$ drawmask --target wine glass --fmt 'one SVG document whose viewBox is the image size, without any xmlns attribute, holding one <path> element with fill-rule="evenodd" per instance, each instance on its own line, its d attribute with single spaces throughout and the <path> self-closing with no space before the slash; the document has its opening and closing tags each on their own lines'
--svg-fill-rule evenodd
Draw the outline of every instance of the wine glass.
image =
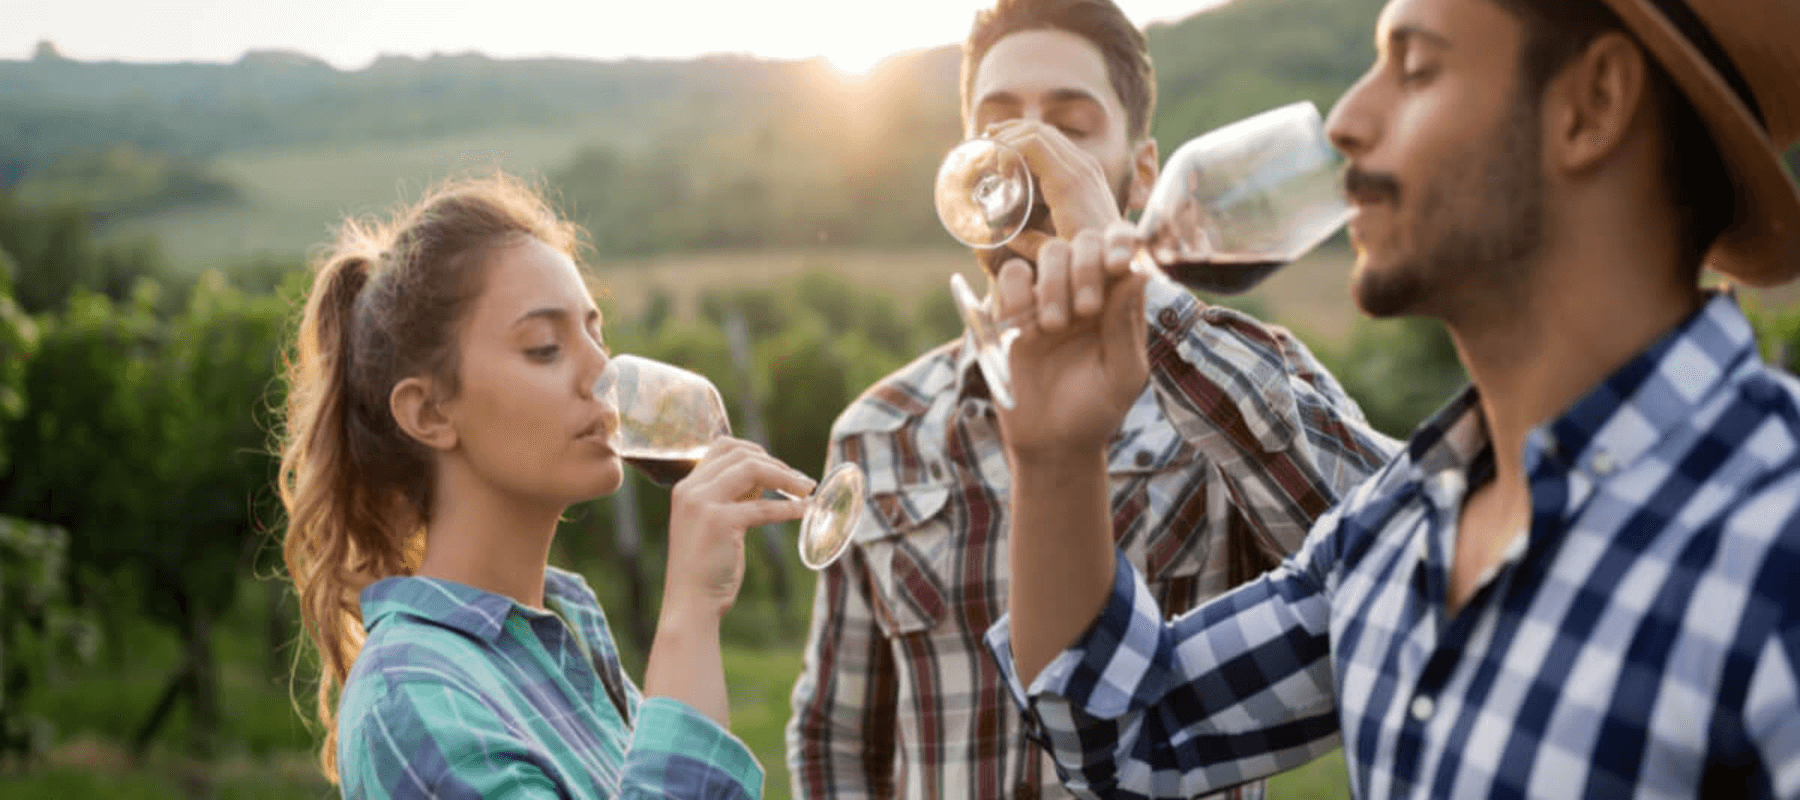
<svg viewBox="0 0 1800 800">
<path fill-rule="evenodd" d="M 935 181 L 935 204 L 940 219 L 950 234 L 965 245 L 978 249 L 992 249 L 1003 245 L 1023 231 L 1031 215 L 1034 187 L 1026 161 L 1015 149 L 991 139 L 977 138 L 963 142 L 948 153 L 941 165 Z"/>
<path fill-rule="evenodd" d="M 595 395 L 618 413 L 618 422 L 610 441 L 623 460 L 660 485 L 670 486 L 694 470 L 712 441 L 731 434 L 727 410 L 715 385 L 703 375 L 659 361 L 634 355 L 613 355 L 595 386 Z M 864 493 L 864 475 L 855 465 L 843 463 L 829 472 L 805 501 L 808 507 L 801 521 L 798 548 L 803 564 L 820 571 L 841 556 L 848 546 L 861 511 Z M 776 492 L 792 499 L 798 499 L 784 492 Z"/>
<path fill-rule="evenodd" d="M 1133 272 L 1151 271 L 1198 292 L 1230 295 L 1248 291 L 1281 267 L 1310 252 L 1344 225 L 1352 211 L 1340 187 L 1341 158 L 1325 133 L 1322 117 L 1312 102 L 1297 102 L 1235 122 L 1184 143 L 1167 161 L 1138 224 L 1140 246 L 1132 261 Z M 997 142 L 975 138 L 954 149 L 941 170 L 936 190 L 940 219 L 955 238 L 976 249 L 1004 247 L 1024 229 L 1033 190 L 1030 172 L 1010 165 L 1024 158 Z M 979 298 L 960 274 L 951 275 L 952 296 L 978 348 L 977 359 L 997 403 L 1013 408 L 1008 353 L 1022 326 L 1036 318 L 1032 311 L 1001 320 L 987 301 Z M 1026 198 L 1016 225 L 1011 216 L 988 217 L 990 207 L 1012 212 L 997 199 Z M 993 235 L 983 238 L 975 219 L 995 219 Z M 981 158 L 958 154 L 966 148 Z"/>
</svg>

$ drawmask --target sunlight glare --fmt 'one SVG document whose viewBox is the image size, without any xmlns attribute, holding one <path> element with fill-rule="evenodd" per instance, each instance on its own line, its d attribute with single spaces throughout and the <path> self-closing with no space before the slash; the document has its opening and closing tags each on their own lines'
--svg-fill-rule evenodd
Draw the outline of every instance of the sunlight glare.
<svg viewBox="0 0 1800 800">
<path fill-rule="evenodd" d="M 826 61 L 838 72 L 846 77 L 865 77 L 876 63 L 892 53 L 878 47 L 846 47 L 837 51 L 823 54 Z"/>
</svg>

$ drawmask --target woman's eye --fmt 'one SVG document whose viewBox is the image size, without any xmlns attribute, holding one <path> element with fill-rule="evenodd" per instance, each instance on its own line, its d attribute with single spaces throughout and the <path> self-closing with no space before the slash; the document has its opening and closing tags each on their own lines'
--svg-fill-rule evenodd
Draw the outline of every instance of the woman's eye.
<svg viewBox="0 0 1800 800">
<path fill-rule="evenodd" d="M 529 349 L 525 352 L 531 359 L 542 361 L 547 361 L 552 359 L 557 355 L 560 350 L 560 345 L 552 344 Z"/>
<path fill-rule="evenodd" d="M 1424 63 L 1407 63 L 1402 66 L 1400 80 L 1402 84 L 1411 85 L 1422 83 L 1429 80 L 1437 74 L 1438 70 L 1435 63 L 1426 62 Z"/>
</svg>

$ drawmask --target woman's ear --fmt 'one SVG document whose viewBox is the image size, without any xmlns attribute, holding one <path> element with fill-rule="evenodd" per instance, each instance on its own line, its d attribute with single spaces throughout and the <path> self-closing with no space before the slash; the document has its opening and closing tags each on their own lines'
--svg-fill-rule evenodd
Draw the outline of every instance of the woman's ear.
<svg viewBox="0 0 1800 800">
<path fill-rule="evenodd" d="M 429 448 L 440 452 L 454 449 L 458 442 L 457 432 L 438 400 L 434 385 L 429 380 L 418 377 L 409 377 L 396 384 L 390 394 L 390 411 L 399 427 L 405 434 Z"/>
</svg>

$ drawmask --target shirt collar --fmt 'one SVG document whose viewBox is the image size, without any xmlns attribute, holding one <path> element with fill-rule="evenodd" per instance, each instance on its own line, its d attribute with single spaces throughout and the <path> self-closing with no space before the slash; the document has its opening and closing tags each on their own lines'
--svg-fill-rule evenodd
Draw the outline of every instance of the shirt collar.
<svg viewBox="0 0 1800 800">
<path fill-rule="evenodd" d="M 1701 405 L 1728 388 L 1739 375 L 1759 364 L 1752 327 L 1731 296 L 1718 292 L 1702 308 L 1614 372 L 1557 417 L 1531 430 L 1527 437 L 1524 456 L 1527 472 L 1548 457 L 1600 479 L 1627 469 L 1667 435 L 1689 425 Z M 1406 445 L 1414 479 L 1425 480 L 1448 469 L 1470 471 L 1490 445 L 1476 387 L 1468 386 L 1418 428 Z M 1479 485 L 1481 476 L 1470 476 L 1469 486 Z"/>
<path fill-rule="evenodd" d="M 984 375 L 978 367 L 977 356 L 978 349 L 971 333 L 966 327 L 954 351 L 952 395 L 959 400 L 966 397 L 985 398 L 989 397 L 989 392 Z"/>
<path fill-rule="evenodd" d="M 520 605 L 510 598 L 453 581 L 421 576 L 397 576 L 381 580 L 363 589 L 360 598 L 365 630 L 371 631 L 386 618 L 398 614 L 404 614 L 457 631 L 484 642 L 491 642 L 499 636 L 509 615 L 515 611 L 532 615 L 543 614 Z M 554 568 L 546 568 L 545 601 L 565 601 L 565 605 L 582 605 L 585 583 L 578 575 Z"/>
<path fill-rule="evenodd" d="M 1472 385 L 1467 385 L 1416 428 L 1407 443 L 1407 461 L 1418 479 L 1422 479 L 1447 470 L 1466 471 L 1488 444 L 1488 435 L 1477 389 Z"/>
<path fill-rule="evenodd" d="M 1619 369 L 1554 420 L 1533 431 L 1525 452 L 1527 470 L 1544 458 L 1555 458 L 1598 479 L 1629 468 L 1670 433 L 1690 427 L 1702 406 L 1730 387 L 1746 372 L 1760 365 L 1752 326 L 1729 294 L 1715 293 L 1699 310 Z"/>
</svg>

